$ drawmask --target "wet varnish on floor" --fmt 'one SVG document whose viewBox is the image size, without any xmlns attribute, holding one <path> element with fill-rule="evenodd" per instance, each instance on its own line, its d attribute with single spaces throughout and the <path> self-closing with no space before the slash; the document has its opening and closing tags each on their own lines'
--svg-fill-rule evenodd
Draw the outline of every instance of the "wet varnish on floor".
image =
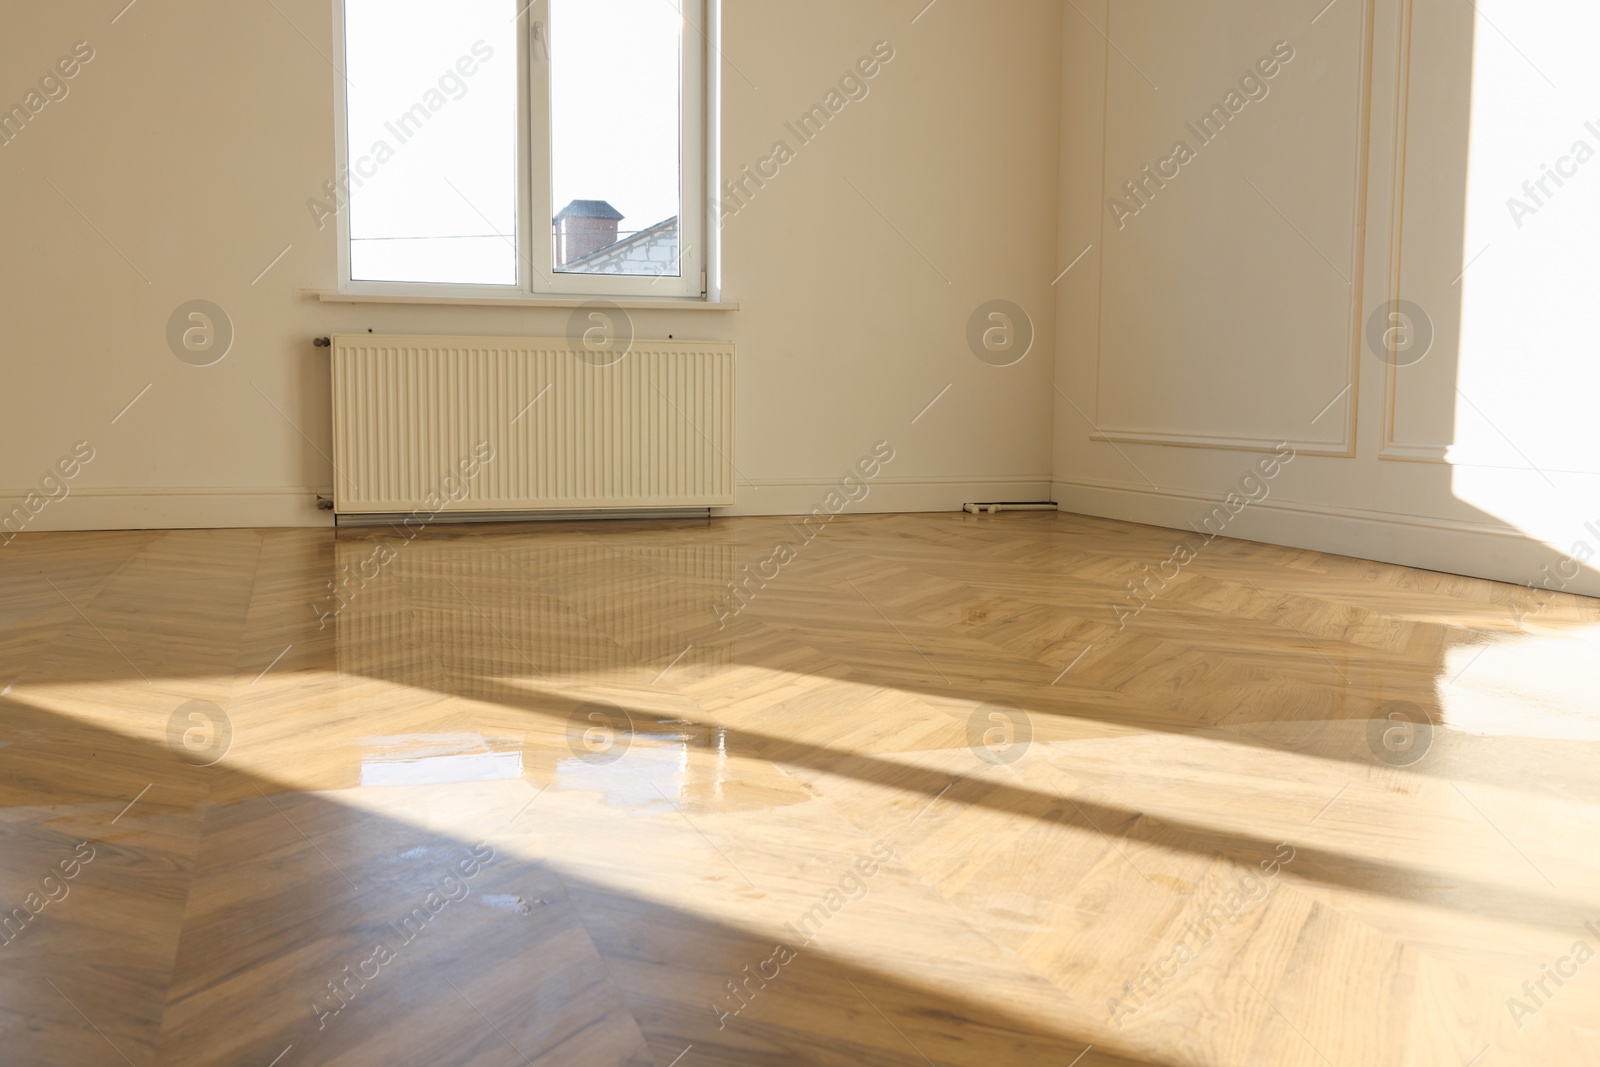
<svg viewBox="0 0 1600 1067">
<path fill-rule="evenodd" d="M 1218 539 L 1162 588 L 1138 583 L 1172 555 L 1179 533 L 1065 514 L 840 517 L 812 538 L 780 519 L 435 528 L 412 539 L 398 531 L 199 531 L 23 535 L 0 551 L 0 1057 L 7 1066 L 608 1065 L 1075 1065 L 1581 1065 L 1600 1061 L 1600 613 L 1594 601 L 1301 551 Z"/>
</svg>

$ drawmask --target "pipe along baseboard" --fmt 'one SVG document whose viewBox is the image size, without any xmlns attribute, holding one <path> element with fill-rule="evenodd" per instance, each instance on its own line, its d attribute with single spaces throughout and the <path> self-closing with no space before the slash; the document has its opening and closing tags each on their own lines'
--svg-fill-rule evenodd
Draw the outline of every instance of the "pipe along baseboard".
<svg viewBox="0 0 1600 1067">
<path fill-rule="evenodd" d="M 1054 502 L 988 502 L 986 503 L 966 503 L 962 509 L 969 514 L 996 514 L 1003 511 L 1058 511 L 1058 505 Z"/>
</svg>

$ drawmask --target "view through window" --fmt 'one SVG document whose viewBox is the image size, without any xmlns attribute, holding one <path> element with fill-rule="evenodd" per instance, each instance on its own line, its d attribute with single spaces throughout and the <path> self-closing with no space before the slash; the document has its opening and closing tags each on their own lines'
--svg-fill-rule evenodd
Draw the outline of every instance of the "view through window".
<svg viewBox="0 0 1600 1067">
<path fill-rule="evenodd" d="M 350 282 L 511 287 L 537 292 L 594 292 L 597 282 L 563 281 L 584 276 L 683 281 L 699 271 L 685 214 L 687 141 L 685 37 L 687 17 L 669 0 L 345 0 L 347 224 Z"/>
<path fill-rule="evenodd" d="M 680 273 L 682 20 L 673 4 L 663 0 L 552 0 L 551 58 L 552 176 L 556 212 L 554 268 L 564 273 L 675 275 Z"/>
</svg>

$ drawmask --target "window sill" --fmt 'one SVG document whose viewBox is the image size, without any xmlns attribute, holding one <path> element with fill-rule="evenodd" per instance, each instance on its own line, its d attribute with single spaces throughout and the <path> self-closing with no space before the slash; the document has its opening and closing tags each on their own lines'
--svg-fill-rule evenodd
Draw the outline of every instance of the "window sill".
<svg viewBox="0 0 1600 1067">
<path fill-rule="evenodd" d="M 300 290 L 301 293 L 326 303 L 466 306 L 524 308 L 574 309 L 600 303 L 626 310 L 657 310 L 731 312 L 740 310 L 740 303 L 692 298 L 607 298 L 600 296 L 467 296 L 352 293 L 326 290 Z"/>
</svg>

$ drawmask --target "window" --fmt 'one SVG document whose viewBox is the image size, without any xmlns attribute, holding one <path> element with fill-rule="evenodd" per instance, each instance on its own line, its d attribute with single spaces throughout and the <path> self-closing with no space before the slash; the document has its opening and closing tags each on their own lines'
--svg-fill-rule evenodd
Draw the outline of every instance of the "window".
<svg viewBox="0 0 1600 1067">
<path fill-rule="evenodd" d="M 339 207 L 341 286 L 347 292 L 478 295 L 703 296 L 705 275 L 708 0 L 396 0 L 343 0 Z"/>
</svg>

